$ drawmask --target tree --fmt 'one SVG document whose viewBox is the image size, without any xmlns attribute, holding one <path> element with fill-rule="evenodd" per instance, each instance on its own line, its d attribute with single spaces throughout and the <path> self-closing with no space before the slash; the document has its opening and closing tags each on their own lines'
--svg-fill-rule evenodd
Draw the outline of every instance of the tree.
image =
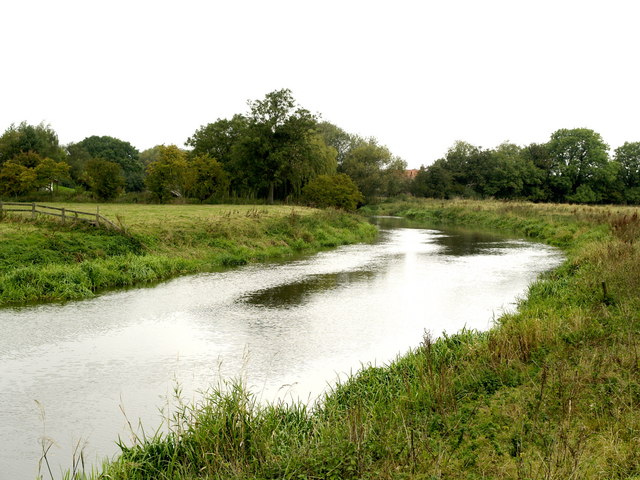
<svg viewBox="0 0 640 480">
<path fill-rule="evenodd" d="M 364 198 L 351 178 L 345 174 L 338 174 L 336 175 L 319 175 L 312 180 L 303 188 L 302 193 L 304 201 L 309 205 L 321 208 L 332 207 L 343 209 L 349 211 L 355 210 L 359 204 L 363 202 Z"/>
<path fill-rule="evenodd" d="M 122 173 L 125 179 L 125 186 L 127 191 L 141 191 L 144 186 L 144 164 L 139 160 L 139 151 L 128 142 L 109 136 L 90 136 L 75 145 L 75 148 L 80 148 L 86 151 L 91 158 L 106 160 L 118 164 L 122 169 Z"/>
<path fill-rule="evenodd" d="M 405 161 L 398 157 L 393 157 L 386 167 L 382 172 L 383 180 L 383 191 L 385 196 L 395 196 L 409 191 L 410 179 L 406 176 L 407 164 Z"/>
<path fill-rule="evenodd" d="M 36 187 L 37 181 L 37 177 L 33 169 L 26 167 L 11 160 L 9 160 L 0 167 L 0 193 L 4 195 L 17 196 L 28 193 Z"/>
<path fill-rule="evenodd" d="M 13 158 L 2 165 L 2 183 L 6 182 L 2 191 L 6 194 L 15 196 L 28 193 L 33 190 L 40 188 L 44 188 L 53 193 L 54 188 L 61 181 L 68 178 L 69 165 L 63 161 L 57 162 L 50 158 L 42 158 L 39 154 L 31 151 L 17 153 Z"/>
<path fill-rule="evenodd" d="M 247 127 L 248 123 L 248 119 L 242 115 L 236 114 L 230 120 L 224 119 L 219 119 L 215 122 L 202 126 L 190 137 L 186 140 L 185 145 L 193 148 L 192 153 L 195 155 L 207 155 L 215 159 L 225 165 L 231 161 L 231 152 L 234 146 Z"/>
<path fill-rule="evenodd" d="M 453 189 L 453 182 L 452 175 L 446 163 L 446 159 L 438 159 L 431 165 L 427 167 L 423 166 L 420 169 L 411 185 L 411 193 L 416 196 L 444 199 L 448 198 L 452 195 Z"/>
<path fill-rule="evenodd" d="M 484 173 L 484 185 L 480 190 L 483 196 L 489 196 L 501 199 L 508 199 L 521 198 L 524 196 L 525 184 L 528 178 L 533 181 L 532 177 L 534 169 L 533 164 L 527 160 L 523 155 L 522 150 L 519 146 L 508 142 L 503 142 L 501 145 L 489 151 L 489 160 Z"/>
<path fill-rule="evenodd" d="M 38 187 L 43 187 L 50 191 L 53 195 L 54 190 L 60 183 L 62 181 L 69 178 L 70 165 L 64 162 L 56 162 L 49 158 L 44 158 L 39 164 L 34 167 L 34 171 L 37 179 L 37 183 Z"/>
<path fill-rule="evenodd" d="M 322 122 L 317 125 L 318 132 L 322 137 L 326 145 L 332 147 L 336 150 L 336 158 L 338 166 L 342 165 L 349 151 L 359 144 L 366 142 L 359 137 L 350 134 L 334 124 L 327 122 Z"/>
<path fill-rule="evenodd" d="M 85 182 L 89 185 L 90 189 L 97 198 L 105 200 L 113 199 L 121 192 L 125 182 L 121 167 L 117 163 L 100 159 L 90 159 L 85 166 Z"/>
<path fill-rule="evenodd" d="M 0 138 L 0 165 L 10 160 L 21 153 L 33 152 L 43 157 L 47 157 L 57 161 L 63 161 L 65 158 L 65 152 L 59 145 L 58 136 L 51 126 L 43 123 L 34 126 L 23 122 L 17 126 L 14 124 L 10 125 Z"/>
<path fill-rule="evenodd" d="M 298 106 L 289 89 L 283 89 L 267 94 L 264 99 L 249 102 L 250 111 L 247 117 L 247 125 L 231 148 L 231 160 L 233 164 L 233 171 L 242 173 L 247 186 L 255 191 L 267 191 L 267 202 L 273 203 L 276 188 L 282 188 L 282 195 L 286 196 L 289 188 L 295 192 L 300 190 L 303 184 L 315 175 L 327 173 L 335 169 L 335 153 L 331 155 L 316 133 L 317 119 L 309 111 Z"/>
<path fill-rule="evenodd" d="M 616 149 L 614 155 L 614 160 L 619 164 L 619 174 L 618 178 L 621 183 L 621 188 L 624 193 L 624 198 L 627 202 L 636 204 L 640 203 L 640 142 L 626 142 Z"/>
<path fill-rule="evenodd" d="M 188 160 L 186 176 L 186 193 L 189 197 L 196 198 L 201 202 L 215 196 L 222 198 L 228 194 L 229 184 L 228 174 L 224 170 L 219 162 L 207 155 L 202 154 L 194 156 Z"/>
<path fill-rule="evenodd" d="M 164 146 L 158 146 L 158 159 L 147 166 L 146 186 L 161 204 L 165 202 L 173 196 L 181 196 L 185 194 L 188 167 L 187 160 L 187 154 L 174 145 Z"/>
<path fill-rule="evenodd" d="M 610 176 L 603 171 L 608 165 L 608 145 L 605 144 L 600 135 L 592 130 L 584 128 L 576 129 L 560 129 L 553 133 L 547 147 L 552 162 L 551 164 L 549 181 L 554 200 L 561 201 L 581 201 L 588 198 L 590 202 L 601 200 L 604 193 L 610 186 L 602 182 L 610 181 Z M 579 196 L 577 189 L 584 185 Z M 588 191 L 592 192 L 596 195 L 591 195 Z"/>
<path fill-rule="evenodd" d="M 376 140 L 372 138 L 352 148 L 347 154 L 340 168 L 340 172 L 349 175 L 358 187 L 358 188 L 367 199 L 384 194 L 385 181 L 383 171 L 392 161 L 393 157 L 389 149 L 378 144 Z"/>
</svg>

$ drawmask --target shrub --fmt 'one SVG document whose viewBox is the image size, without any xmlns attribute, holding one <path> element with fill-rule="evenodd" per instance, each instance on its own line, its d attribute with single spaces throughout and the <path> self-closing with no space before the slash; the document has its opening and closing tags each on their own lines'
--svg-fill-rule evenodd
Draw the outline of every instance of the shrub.
<svg viewBox="0 0 640 480">
<path fill-rule="evenodd" d="M 309 205 L 322 208 L 327 207 L 334 207 L 350 211 L 355 210 L 359 203 L 363 202 L 364 198 L 351 178 L 345 174 L 339 174 L 335 175 L 319 175 L 309 182 L 302 190 L 303 200 Z"/>
</svg>

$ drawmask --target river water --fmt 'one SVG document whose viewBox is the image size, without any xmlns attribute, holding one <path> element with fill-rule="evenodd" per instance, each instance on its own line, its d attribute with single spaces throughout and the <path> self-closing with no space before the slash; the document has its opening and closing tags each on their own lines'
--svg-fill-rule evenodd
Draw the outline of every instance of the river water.
<svg viewBox="0 0 640 480">
<path fill-rule="evenodd" d="M 434 336 L 468 329 L 487 329 L 502 312 L 513 309 L 537 275 L 563 261 L 559 251 L 543 245 L 481 233 L 431 230 L 408 225 L 393 219 L 377 219 L 382 231 L 377 243 L 343 247 L 287 262 L 251 265 L 233 270 L 182 277 L 153 287 L 104 294 L 89 300 L 0 311 L 0 479 L 31 479 L 36 476 L 43 443 L 51 446 L 47 456 L 54 475 L 71 466 L 75 446 L 82 447 L 87 465 L 118 452 L 115 442 L 119 437 L 128 443 L 140 420 L 148 433 L 161 424 L 161 410 L 169 411 L 175 387 L 179 385 L 187 402 L 198 397 L 198 392 L 225 379 L 242 378 L 262 402 L 294 398 L 310 403 L 338 378 L 369 364 L 383 365 L 420 343 L 426 330 Z"/>
</svg>

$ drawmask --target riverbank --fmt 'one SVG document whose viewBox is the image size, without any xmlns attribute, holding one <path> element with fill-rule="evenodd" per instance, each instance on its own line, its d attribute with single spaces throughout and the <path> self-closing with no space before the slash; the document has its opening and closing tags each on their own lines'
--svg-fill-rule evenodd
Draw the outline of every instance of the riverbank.
<svg viewBox="0 0 640 480">
<path fill-rule="evenodd" d="M 103 290 L 153 283 L 180 275 L 284 257 L 294 254 L 311 252 L 340 245 L 373 240 L 376 234 L 375 227 L 352 215 L 330 210 L 323 211 L 301 207 L 270 206 L 180 205 L 136 205 L 100 204 L 100 213 L 123 227 L 124 232 L 96 228 L 85 224 L 64 224 L 48 218 L 30 219 L 16 215 L 3 217 L 0 226 L 0 306 L 88 298 Z M 86 211 L 96 211 L 96 204 L 73 204 L 73 208 Z M 70 209 L 70 205 L 51 204 Z"/>
<path fill-rule="evenodd" d="M 516 313 L 500 317 L 495 328 L 485 333 L 467 331 L 435 340 L 426 335 L 418 348 L 385 368 L 368 368 L 333 390 L 319 406 L 291 405 L 260 406 L 238 383 L 210 393 L 201 405 L 185 406 L 176 413 L 170 435 L 141 439 L 140 445 L 124 449 L 120 457 L 103 468 L 106 478 L 506 478 L 632 478 L 640 475 L 637 449 L 640 442 L 640 364 L 637 347 L 640 333 L 640 222 L 637 209 L 487 202 L 421 202 L 380 205 L 369 213 L 397 214 L 438 223 L 499 228 L 563 247 L 568 257 L 563 266 L 536 282 Z"/>
</svg>

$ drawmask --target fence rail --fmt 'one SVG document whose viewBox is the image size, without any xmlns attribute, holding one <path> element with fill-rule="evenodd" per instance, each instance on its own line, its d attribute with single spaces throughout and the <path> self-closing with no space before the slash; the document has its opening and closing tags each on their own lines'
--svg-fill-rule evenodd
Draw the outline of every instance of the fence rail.
<svg viewBox="0 0 640 480">
<path fill-rule="evenodd" d="M 100 214 L 99 207 L 96 207 L 96 212 L 86 212 L 63 208 L 55 207 L 33 203 L 11 202 L 4 202 L 0 201 L 0 217 L 6 212 L 20 212 L 30 214 L 33 219 L 39 214 L 47 215 L 61 218 L 63 223 L 70 222 L 81 221 L 104 227 L 112 228 L 122 232 L 122 228 L 118 226 Z"/>
</svg>

